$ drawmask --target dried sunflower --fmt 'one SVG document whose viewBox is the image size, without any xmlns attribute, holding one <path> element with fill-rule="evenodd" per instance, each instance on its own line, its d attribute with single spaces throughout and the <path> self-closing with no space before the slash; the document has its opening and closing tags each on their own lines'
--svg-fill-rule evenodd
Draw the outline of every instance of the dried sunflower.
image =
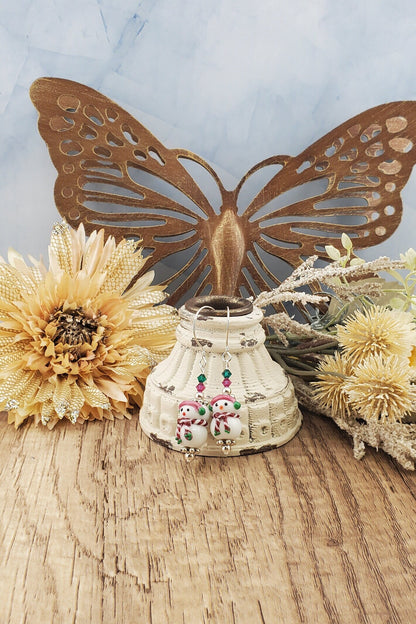
<svg viewBox="0 0 416 624">
<path fill-rule="evenodd" d="M 153 272 L 146 273 L 130 288 L 131 281 L 145 263 L 137 242 L 125 239 L 117 245 L 112 236 L 104 242 L 104 231 L 95 232 L 87 239 L 82 225 L 75 232 L 65 222 L 54 227 L 49 248 L 49 271 L 42 263 L 31 258 L 33 266 L 28 266 L 20 255 L 13 251 L 9 252 L 9 264 L 0 259 L 0 409 L 9 411 L 9 422 L 18 426 L 30 416 L 52 427 L 59 419 L 66 418 L 73 422 L 127 416 L 130 408 L 141 405 L 145 381 L 152 365 L 166 357 L 173 345 L 177 318 L 176 310 L 168 305 L 155 305 L 166 299 L 161 286 L 152 286 Z"/>
<path fill-rule="evenodd" d="M 363 311 L 356 311 L 343 326 L 338 327 L 338 337 L 339 343 L 352 365 L 356 364 L 370 356 L 380 355 L 385 356 L 395 355 L 406 358 L 411 356 L 413 346 L 416 344 L 416 333 L 412 315 L 402 311 L 390 309 L 375 305 Z"/>
<path fill-rule="evenodd" d="M 353 375 L 349 379 L 345 386 L 352 407 L 366 420 L 374 420 L 395 422 L 401 421 L 403 417 L 411 411 L 413 401 L 415 397 L 410 381 L 410 368 L 407 361 L 397 356 L 391 356 L 385 357 L 379 354 L 362 361 L 356 368 Z"/>
<path fill-rule="evenodd" d="M 349 362 L 343 358 L 339 352 L 335 352 L 334 356 L 327 355 L 323 358 L 318 367 L 316 376 L 319 381 L 310 383 L 314 388 L 314 394 L 317 400 L 327 409 L 341 417 L 344 417 L 349 414 L 348 397 L 345 386 L 348 377 L 351 373 Z"/>
</svg>

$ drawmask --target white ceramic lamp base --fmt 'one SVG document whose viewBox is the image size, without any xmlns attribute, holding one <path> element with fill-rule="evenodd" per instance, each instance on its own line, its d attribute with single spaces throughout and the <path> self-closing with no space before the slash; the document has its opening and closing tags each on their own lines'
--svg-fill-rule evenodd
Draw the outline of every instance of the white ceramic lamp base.
<svg viewBox="0 0 416 624">
<path fill-rule="evenodd" d="M 205 310 L 198 315 L 196 333 L 198 342 L 205 346 L 206 359 L 204 396 L 206 405 L 214 397 L 224 391 L 222 383 L 224 366 L 222 355 L 224 351 L 227 323 L 226 304 L 230 304 L 231 315 L 229 319 L 229 350 L 232 356 L 229 366 L 232 384 L 231 393 L 241 404 L 239 411 L 241 423 L 241 433 L 229 451 L 229 456 L 236 456 L 269 450 L 287 443 L 299 430 L 302 419 L 292 383 L 280 366 L 272 360 L 264 345 L 265 333 L 260 324 L 263 317 L 261 310 L 242 299 L 209 296 L 190 300 L 200 306 L 211 305 L 218 307 L 216 311 Z M 183 451 L 175 439 L 179 405 L 182 401 L 194 399 L 200 371 L 201 350 L 194 339 L 193 326 L 195 304 L 187 306 L 189 302 L 179 310 L 181 320 L 177 330 L 177 341 L 169 357 L 158 365 L 148 377 L 140 419 L 141 428 L 150 438 L 174 450 Z M 223 451 L 212 434 L 208 431 L 207 442 L 198 452 L 205 456 L 223 456 Z M 251 310 L 246 314 L 247 304 Z"/>
</svg>

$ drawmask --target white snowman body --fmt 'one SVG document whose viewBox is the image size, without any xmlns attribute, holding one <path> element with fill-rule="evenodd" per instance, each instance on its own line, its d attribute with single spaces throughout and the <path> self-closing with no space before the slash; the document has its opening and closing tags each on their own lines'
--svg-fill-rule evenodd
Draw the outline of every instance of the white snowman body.
<svg viewBox="0 0 416 624">
<path fill-rule="evenodd" d="M 210 406 L 212 410 L 212 418 L 210 426 L 211 433 L 216 440 L 235 440 L 241 435 L 242 427 L 240 416 L 238 410 L 234 405 L 239 405 L 231 395 L 220 395 L 212 399 Z"/>
<path fill-rule="evenodd" d="M 208 421 L 209 413 L 207 408 L 197 401 L 183 401 L 179 406 L 179 413 L 177 422 L 176 435 L 175 440 L 178 447 L 199 449 L 206 444 L 208 431 Z"/>
</svg>

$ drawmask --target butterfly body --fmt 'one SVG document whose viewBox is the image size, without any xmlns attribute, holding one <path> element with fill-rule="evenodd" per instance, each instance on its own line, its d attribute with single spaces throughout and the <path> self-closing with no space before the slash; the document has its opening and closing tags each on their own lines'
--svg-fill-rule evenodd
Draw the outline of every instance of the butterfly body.
<svg viewBox="0 0 416 624">
<path fill-rule="evenodd" d="M 151 253 L 145 269 L 165 258 L 171 263 L 185 251 L 188 255 L 169 279 L 176 286 L 171 298 L 172 304 L 193 288 L 195 294 L 206 293 L 236 295 L 254 293 L 279 283 L 271 258 L 275 256 L 296 267 L 305 256 L 315 254 L 325 259 L 325 244 L 339 245 L 343 231 L 353 237 L 355 249 L 373 245 L 387 239 L 399 225 L 402 209 L 400 194 L 409 177 L 416 158 L 416 102 L 405 101 L 376 106 L 343 123 L 296 156 L 273 156 L 254 166 L 233 190 L 227 190 L 212 167 L 196 154 L 184 149 L 168 149 L 138 121 L 104 95 L 79 83 L 57 78 L 41 78 L 32 85 L 31 97 L 39 112 L 39 130 L 47 145 L 58 174 L 55 189 L 55 199 L 58 209 L 71 225 L 77 226 L 81 220 L 88 232 L 101 227 L 118 239 L 127 236 L 138 236 Z M 207 175 L 220 197 L 219 209 L 214 209 L 209 194 L 203 191 L 189 165 Z M 272 173 L 246 205 L 241 202 L 248 184 L 272 169 Z"/>
<path fill-rule="evenodd" d="M 237 279 L 244 261 L 247 245 L 242 222 L 237 216 L 236 210 L 231 207 L 222 208 L 220 215 L 208 221 L 206 226 L 208 231 L 207 240 L 211 240 L 211 247 L 208 253 L 208 261 L 214 269 L 212 277 L 213 291 L 219 293 L 236 293 L 238 285 Z"/>
</svg>

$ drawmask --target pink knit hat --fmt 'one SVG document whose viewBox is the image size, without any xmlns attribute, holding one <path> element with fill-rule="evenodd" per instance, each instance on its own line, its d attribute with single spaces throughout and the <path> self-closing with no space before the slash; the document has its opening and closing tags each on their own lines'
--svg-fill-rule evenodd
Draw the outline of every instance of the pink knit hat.
<svg viewBox="0 0 416 624">
<path fill-rule="evenodd" d="M 233 403 L 235 402 L 235 398 L 232 396 L 228 394 L 222 394 L 215 396 L 210 402 L 210 404 L 213 406 L 215 402 L 219 401 L 220 400 L 227 400 L 232 402 Z"/>
<path fill-rule="evenodd" d="M 196 401 L 192 400 L 183 400 L 179 405 L 179 409 L 180 409 L 185 406 L 193 407 L 199 410 L 199 408 L 203 407 L 202 404 Z"/>
</svg>

